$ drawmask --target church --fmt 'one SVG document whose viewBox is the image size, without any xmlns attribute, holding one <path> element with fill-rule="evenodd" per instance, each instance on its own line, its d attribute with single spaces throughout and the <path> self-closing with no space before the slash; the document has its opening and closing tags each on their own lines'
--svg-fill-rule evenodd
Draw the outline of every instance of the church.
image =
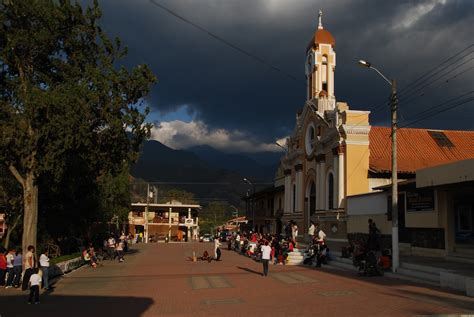
<svg viewBox="0 0 474 317">
<path fill-rule="evenodd" d="M 336 43 L 334 36 L 323 27 L 321 10 L 319 16 L 319 24 L 306 49 L 305 72 L 307 83 L 307 97 L 302 109 L 297 112 L 295 126 L 287 141 L 288 151 L 282 158 L 275 180 L 275 188 L 284 188 L 279 197 L 276 195 L 273 202 L 276 232 L 281 232 L 281 226 L 290 221 L 295 221 L 299 228 L 300 240 L 304 240 L 311 221 L 319 224 L 336 247 L 347 244 L 349 235 L 367 231 L 367 220 L 370 215 L 370 209 L 365 217 L 348 215 L 348 201 L 373 193 L 382 193 L 391 183 L 391 131 L 389 127 L 371 126 L 369 120 L 370 111 L 351 110 L 348 103 L 338 101 L 335 95 Z M 417 170 L 443 164 L 474 158 L 474 133 L 470 131 L 446 131 L 422 129 L 403 128 L 398 130 L 399 136 L 398 147 L 398 181 L 405 182 L 415 178 Z M 390 235 L 388 204 L 386 200 L 380 220 L 384 222 Z M 449 147 L 443 146 L 444 139 L 449 141 Z M 385 191 L 385 200 L 389 199 L 389 191 Z M 419 140 L 415 146 L 412 140 Z"/>
</svg>

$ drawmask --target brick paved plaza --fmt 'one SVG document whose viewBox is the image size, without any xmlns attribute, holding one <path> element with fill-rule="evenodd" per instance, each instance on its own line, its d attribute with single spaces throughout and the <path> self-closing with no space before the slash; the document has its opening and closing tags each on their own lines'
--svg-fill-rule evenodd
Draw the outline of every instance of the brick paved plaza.
<svg viewBox="0 0 474 317">
<path fill-rule="evenodd" d="M 308 316 L 312 315 L 331 316 L 399 316 L 444 314 L 457 314 L 474 311 L 474 299 L 420 285 L 410 284 L 389 278 L 359 277 L 353 272 L 345 272 L 327 267 L 320 269 L 286 266 L 270 266 L 269 277 L 260 276 L 262 265 L 228 250 L 223 250 L 223 262 L 202 262 L 194 263 L 188 260 L 194 249 L 198 255 L 205 249 L 212 251 L 213 243 L 190 244 L 152 244 L 135 247 L 133 254 L 129 254 L 124 263 L 105 261 L 104 266 L 97 269 L 83 268 L 69 274 L 58 282 L 54 291 L 48 294 L 41 294 L 40 305 L 27 305 L 27 294 L 15 289 L 0 290 L 0 317 L 19 316 L 162 316 Z"/>
</svg>

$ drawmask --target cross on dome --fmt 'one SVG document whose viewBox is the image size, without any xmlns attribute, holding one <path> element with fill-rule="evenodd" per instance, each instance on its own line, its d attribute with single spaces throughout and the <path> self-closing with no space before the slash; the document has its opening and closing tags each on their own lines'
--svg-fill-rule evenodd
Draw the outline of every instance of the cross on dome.
<svg viewBox="0 0 474 317">
<path fill-rule="evenodd" d="M 323 14 L 321 8 L 319 11 L 318 18 L 319 20 L 318 29 L 323 29 L 322 22 L 322 16 Z"/>
</svg>

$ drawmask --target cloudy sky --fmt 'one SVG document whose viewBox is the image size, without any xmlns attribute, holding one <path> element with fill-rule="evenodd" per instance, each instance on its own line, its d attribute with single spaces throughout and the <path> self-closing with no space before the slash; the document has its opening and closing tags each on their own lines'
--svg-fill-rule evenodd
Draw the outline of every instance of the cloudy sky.
<svg viewBox="0 0 474 317">
<path fill-rule="evenodd" d="M 438 108 L 440 113 L 425 120 L 413 123 L 412 127 L 427 127 L 437 129 L 474 129 L 474 101 L 445 112 L 436 106 L 447 100 L 461 96 L 458 102 L 472 96 L 474 77 L 474 45 L 436 69 L 441 63 L 474 43 L 474 0 L 407 0 L 393 1 L 359 0 L 100 0 L 103 13 L 102 26 L 110 36 L 119 36 L 129 49 L 129 54 L 124 63 L 128 66 L 144 63 L 149 65 L 159 80 L 148 100 L 152 112 L 148 120 L 155 122 L 152 137 L 174 148 L 186 148 L 194 145 L 207 144 L 222 150 L 239 152 L 278 151 L 273 142 L 288 135 L 294 126 L 295 112 L 303 106 L 305 100 L 306 82 L 304 76 L 305 48 L 317 26 L 318 9 L 323 9 L 323 26 L 335 36 L 337 59 L 335 93 L 338 101 L 347 101 L 352 109 L 370 110 L 378 109 L 371 117 L 372 125 L 388 125 L 389 108 L 378 107 L 389 95 L 389 87 L 377 74 L 356 65 L 359 59 L 369 60 L 390 78 L 396 78 L 401 89 L 405 89 L 406 100 L 400 90 L 400 125 L 409 124 L 422 111 Z M 281 70 L 276 71 L 229 47 L 160 8 L 154 2 L 163 6 Z M 433 69 L 429 82 L 410 87 L 413 80 Z"/>
</svg>

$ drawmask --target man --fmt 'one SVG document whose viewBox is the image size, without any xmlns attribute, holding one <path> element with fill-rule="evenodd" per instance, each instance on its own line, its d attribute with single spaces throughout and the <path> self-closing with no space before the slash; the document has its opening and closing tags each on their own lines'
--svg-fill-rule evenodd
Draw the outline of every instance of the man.
<svg viewBox="0 0 474 317">
<path fill-rule="evenodd" d="M 311 221 L 311 224 L 308 230 L 309 241 L 312 241 L 313 237 L 315 233 L 315 225 L 313 221 Z"/>
<path fill-rule="evenodd" d="M 24 291 L 28 289 L 29 287 L 30 278 L 33 273 L 36 266 L 34 255 L 35 250 L 34 246 L 30 245 L 27 248 L 27 253 L 25 254 L 24 261 L 24 265 L 23 267 L 25 271 L 24 272 L 23 276 L 22 289 Z"/>
<path fill-rule="evenodd" d="M 265 242 L 263 246 L 261 248 L 262 255 L 263 271 L 263 276 L 268 276 L 268 264 L 271 257 L 271 252 L 272 250 L 270 246 L 269 247 L 269 243 L 266 239 Z"/>
<path fill-rule="evenodd" d="M 108 248 L 107 250 L 108 256 L 110 260 L 114 260 L 115 258 L 115 252 L 116 242 L 113 236 L 111 235 L 108 240 Z"/>
<path fill-rule="evenodd" d="M 379 240 L 380 231 L 376 226 L 375 221 L 374 223 L 372 219 L 368 219 L 369 235 L 369 237 L 367 243 L 367 247 L 369 251 L 379 251 L 380 247 Z"/>
<path fill-rule="evenodd" d="M 45 290 L 50 290 L 48 273 L 50 264 L 50 260 L 48 256 L 48 252 L 47 250 L 41 254 L 39 258 L 40 269 L 42 273 L 42 285 Z"/>
<path fill-rule="evenodd" d="M 220 261 L 221 253 L 221 252 L 220 248 L 221 244 L 218 238 L 217 237 L 214 241 L 215 246 L 214 247 L 214 257 L 216 261 Z"/>
<path fill-rule="evenodd" d="M 317 226 L 317 240 L 319 244 L 323 244 L 325 242 L 326 236 L 326 235 L 322 229 L 321 230 L 318 224 Z"/>
<path fill-rule="evenodd" d="M 6 256 L 6 267 L 8 276 L 5 288 L 10 288 L 13 286 L 14 274 L 14 265 L 15 249 L 10 249 L 7 255 Z"/>
</svg>

